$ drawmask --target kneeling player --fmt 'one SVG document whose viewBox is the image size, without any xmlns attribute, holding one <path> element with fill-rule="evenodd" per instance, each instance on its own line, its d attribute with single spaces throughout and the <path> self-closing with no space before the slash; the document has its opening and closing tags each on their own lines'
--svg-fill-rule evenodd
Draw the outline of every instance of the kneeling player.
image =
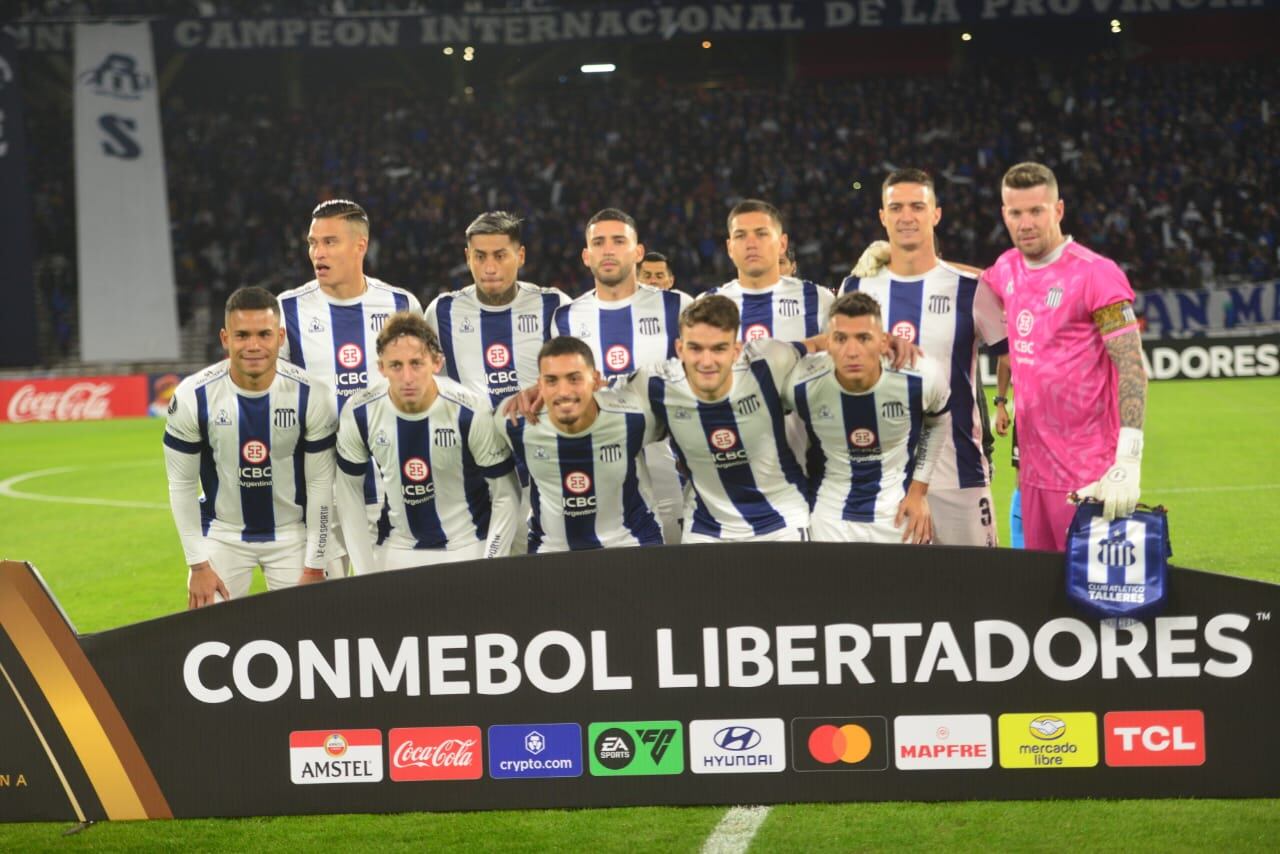
<svg viewBox="0 0 1280 854">
<path fill-rule="evenodd" d="M 827 353 L 807 356 L 796 369 L 787 388 L 787 401 L 801 416 L 821 457 L 811 461 L 812 502 L 811 535 L 817 541 L 929 543 L 933 534 L 926 492 L 938 441 L 949 427 L 947 378 L 941 366 L 926 357 L 918 361 L 915 370 L 894 370 L 884 363 L 889 350 L 878 301 L 863 292 L 852 292 L 839 297 L 831 309 Z"/>
<path fill-rule="evenodd" d="M 626 546 L 662 545 L 662 531 L 653 512 L 653 494 L 643 458 L 643 447 L 665 435 L 636 398 L 624 391 L 596 390 L 600 380 L 591 347 L 578 338 L 563 336 L 546 341 L 539 354 L 538 393 L 545 406 L 542 417 L 519 418 L 507 427 L 507 439 L 532 479 L 529 554 Z"/>
<path fill-rule="evenodd" d="M 494 422 L 488 404 L 474 392 L 445 377 L 435 376 L 443 361 L 438 338 L 420 314 L 401 311 L 387 320 L 377 339 L 378 366 L 387 383 L 357 393 L 343 410 L 338 435 L 338 479 L 336 489 L 340 518 L 353 520 L 346 527 L 347 548 L 357 574 L 506 555 L 514 537 L 518 499 L 513 460 Z M 387 495 L 376 550 L 364 519 L 364 479 L 370 457 L 375 460 Z"/>
<path fill-rule="evenodd" d="M 330 535 L 336 406 L 330 394 L 298 368 L 278 359 L 284 337 L 277 298 L 260 287 L 237 289 L 227 300 L 221 339 L 229 358 L 183 380 L 171 399 L 164 439 L 171 508 L 189 568 L 189 608 L 247 595 L 254 567 L 261 565 L 269 590 L 292 586 L 300 580 L 323 580 Z"/>
</svg>

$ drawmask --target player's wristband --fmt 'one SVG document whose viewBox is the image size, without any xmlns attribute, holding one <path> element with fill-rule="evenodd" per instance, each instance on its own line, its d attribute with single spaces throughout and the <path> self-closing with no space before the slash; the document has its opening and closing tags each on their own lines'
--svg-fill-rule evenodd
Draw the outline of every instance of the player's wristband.
<svg viewBox="0 0 1280 854">
<path fill-rule="evenodd" d="M 1008 402 L 1008 398 L 1004 396 L 997 396 L 993 398 L 993 403 L 998 406 L 1002 405 L 1006 405 Z"/>
<path fill-rule="evenodd" d="M 1137 428 L 1121 427 L 1119 433 L 1116 454 L 1116 461 L 1132 462 L 1136 463 L 1141 461 L 1144 444 L 1143 431 Z"/>
<path fill-rule="evenodd" d="M 326 573 L 325 569 L 303 568 L 303 574 L 310 577 L 326 577 Z"/>
</svg>

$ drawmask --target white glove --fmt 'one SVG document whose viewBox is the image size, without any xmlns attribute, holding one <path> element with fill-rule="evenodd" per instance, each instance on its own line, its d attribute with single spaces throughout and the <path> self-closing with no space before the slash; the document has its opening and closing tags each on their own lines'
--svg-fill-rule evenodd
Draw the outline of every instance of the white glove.
<svg viewBox="0 0 1280 854">
<path fill-rule="evenodd" d="M 879 240 L 871 243 L 864 251 L 851 271 L 851 276 L 859 278 L 866 278 L 875 277 L 890 261 L 890 246 L 887 241 Z"/>
<path fill-rule="evenodd" d="M 1140 494 L 1140 469 L 1143 446 L 1143 433 L 1140 429 L 1121 427 L 1114 465 L 1097 481 L 1075 491 L 1079 498 L 1092 498 L 1104 502 L 1103 516 L 1106 521 L 1131 516 L 1136 508 Z"/>
</svg>

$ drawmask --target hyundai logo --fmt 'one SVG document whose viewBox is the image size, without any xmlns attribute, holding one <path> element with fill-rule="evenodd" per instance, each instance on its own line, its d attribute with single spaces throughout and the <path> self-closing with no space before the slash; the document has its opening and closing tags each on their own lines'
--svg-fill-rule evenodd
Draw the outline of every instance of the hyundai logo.
<svg viewBox="0 0 1280 854">
<path fill-rule="evenodd" d="M 761 734 L 751 727 L 737 725 L 723 728 L 716 732 L 713 738 L 715 744 L 722 749 L 732 751 L 744 751 L 752 749 L 759 745 L 761 738 Z"/>
</svg>

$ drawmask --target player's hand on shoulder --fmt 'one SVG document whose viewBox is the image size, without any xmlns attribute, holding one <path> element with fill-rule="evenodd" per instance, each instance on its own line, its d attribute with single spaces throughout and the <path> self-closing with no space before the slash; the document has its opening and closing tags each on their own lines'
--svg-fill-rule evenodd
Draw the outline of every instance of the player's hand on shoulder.
<svg viewBox="0 0 1280 854">
<path fill-rule="evenodd" d="M 870 278 L 876 276 L 888 265 L 890 258 L 890 246 L 888 242 L 883 240 L 878 240 L 873 242 L 865 249 L 852 269 L 850 275 L 859 278 Z"/>
</svg>

